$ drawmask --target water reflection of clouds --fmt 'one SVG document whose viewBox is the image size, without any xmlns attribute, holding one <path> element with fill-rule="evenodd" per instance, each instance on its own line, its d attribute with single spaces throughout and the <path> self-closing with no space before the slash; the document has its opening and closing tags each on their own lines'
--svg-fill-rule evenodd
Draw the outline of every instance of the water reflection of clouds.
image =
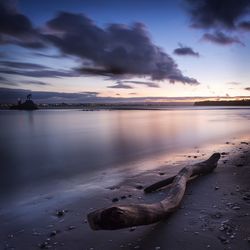
<svg viewBox="0 0 250 250">
<path fill-rule="evenodd" d="M 0 185 L 7 190 L 18 190 L 21 186 L 30 184 L 35 186 L 39 182 L 50 182 L 69 179 L 80 174 L 85 174 L 119 165 L 125 165 L 134 160 L 142 160 L 158 153 L 167 153 L 177 149 L 191 147 L 216 140 L 231 137 L 241 133 L 249 131 L 249 110 L 232 109 L 228 110 L 197 110 L 193 109 L 179 110 L 174 110 L 140 111 L 102 111 L 96 112 L 64 111 L 40 111 L 31 113 L 25 112 L 1 112 L 1 117 L 4 122 L 0 122 L 0 129 L 5 132 L 0 135 L 2 159 L 2 168 L 3 172 L 0 177 Z"/>
</svg>

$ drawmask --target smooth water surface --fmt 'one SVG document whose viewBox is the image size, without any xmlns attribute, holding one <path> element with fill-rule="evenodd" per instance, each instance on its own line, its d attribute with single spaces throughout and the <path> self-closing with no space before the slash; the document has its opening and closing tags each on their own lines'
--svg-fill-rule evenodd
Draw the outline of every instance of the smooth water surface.
<svg viewBox="0 0 250 250">
<path fill-rule="evenodd" d="M 182 108 L 178 107 L 166 110 L 110 111 L 85 112 L 80 110 L 55 110 L 21 111 L 0 111 L 0 139 L 1 161 L 0 188 L 5 191 L 0 193 L 11 195 L 27 185 L 33 187 L 47 183 L 59 182 L 63 180 L 69 181 L 73 177 L 93 173 L 98 170 L 103 170 L 128 164 L 132 161 L 139 161 L 145 158 L 161 153 L 167 153 L 176 150 L 219 140 L 235 137 L 240 134 L 249 132 L 250 109 L 242 108 Z"/>
</svg>

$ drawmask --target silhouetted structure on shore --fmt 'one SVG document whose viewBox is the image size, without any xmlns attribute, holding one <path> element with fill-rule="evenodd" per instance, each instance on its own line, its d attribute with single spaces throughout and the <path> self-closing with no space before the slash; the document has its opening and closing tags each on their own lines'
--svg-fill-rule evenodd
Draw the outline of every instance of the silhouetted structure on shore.
<svg viewBox="0 0 250 250">
<path fill-rule="evenodd" d="M 34 110 L 38 109 L 38 107 L 31 99 L 32 95 L 30 94 L 29 94 L 28 93 L 26 101 L 23 104 L 21 100 L 22 99 L 18 99 L 18 104 L 16 105 L 11 106 L 10 109 L 19 110 Z"/>
<path fill-rule="evenodd" d="M 238 100 L 222 101 L 202 101 L 196 102 L 195 101 L 194 106 L 250 106 L 250 99 L 244 99 L 242 100 Z"/>
</svg>

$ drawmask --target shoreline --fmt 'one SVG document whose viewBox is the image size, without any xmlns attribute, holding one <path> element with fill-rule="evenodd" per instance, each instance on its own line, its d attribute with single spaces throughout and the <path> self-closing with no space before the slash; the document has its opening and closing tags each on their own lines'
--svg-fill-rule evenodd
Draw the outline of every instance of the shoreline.
<svg viewBox="0 0 250 250">
<path fill-rule="evenodd" d="M 149 103 L 127 104 L 128 103 L 122 104 L 117 104 L 81 104 L 77 105 L 71 104 L 65 105 L 51 104 L 45 105 L 41 104 L 37 104 L 38 108 L 33 110 L 25 109 L 10 109 L 15 104 L 9 105 L 4 105 L 0 106 L 0 110 L 7 111 L 18 111 L 22 111 L 55 110 L 69 110 L 92 111 L 144 111 L 142 110 L 148 111 L 152 110 L 153 111 L 163 110 L 182 109 L 180 108 L 189 109 L 196 109 L 200 110 L 205 109 L 249 109 L 250 105 L 220 105 L 222 104 L 217 105 L 211 104 L 213 105 L 195 105 L 195 103 L 174 104 L 154 103 Z"/>
<path fill-rule="evenodd" d="M 238 139 L 233 139 L 223 144 L 211 146 L 207 148 L 197 148 L 196 151 L 178 154 L 174 159 L 153 169 L 142 169 L 135 175 L 131 176 L 115 185 L 90 187 L 87 191 L 83 184 L 76 190 L 70 190 L 54 195 L 46 195 L 7 211 L 0 210 L 0 220 L 4 229 L 0 235 L 0 240 L 2 249 L 36 249 L 50 247 L 54 249 L 157 249 L 177 250 L 182 249 L 249 249 L 250 245 L 250 195 L 250 186 L 249 182 L 250 176 L 250 148 L 249 137 Z M 149 195 L 144 195 L 142 188 L 177 172 L 183 165 L 201 161 L 209 156 L 210 152 L 219 152 L 223 153 L 215 172 L 207 176 L 200 177 L 189 184 L 179 210 L 174 213 L 165 221 L 155 224 L 135 228 L 112 231 L 92 231 L 87 224 L 86 217 L 87 213 L 96 209 L 118 203 L 122 204 L 146 202 L 154 202 L 163 198 L 165 194 L 165 190 Z M 63 216 L 58 216 L 57 212 L 64 210 Z"/>
</svg>

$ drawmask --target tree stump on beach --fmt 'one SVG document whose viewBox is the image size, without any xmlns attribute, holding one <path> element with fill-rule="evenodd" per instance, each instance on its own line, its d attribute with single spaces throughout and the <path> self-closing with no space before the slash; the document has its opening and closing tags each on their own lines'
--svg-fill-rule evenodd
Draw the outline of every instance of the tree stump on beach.
<svg viewBox="0 0 250 250">
<path fill-rule="evenodd" d="M 159 221 L 164 219 L 171 213 L 175 211 L 178 207 L 184 195 L 187 183 L 192 177 L 207 174 L 213 171 L 217 167 L 217 163 L 220 158 L 220 153 L 214 153 L 208 160 L 189 166 L 182 168 L 178 173 L 178 174 L 165 180 L 156 183 L 150 186 L 144 190 L 146 193 L 154 191 L 167 185 L 172 184 L 170 189 L 165 199 L 162 200 L 162 201 L 151 204 L 134 204 L 123 206 L 112 206 L 108 208 L 99 209 L 88 214 L 88 220 L 90 227 L 94 230 L 112 230 L 135 226 L 151 224 Z"/>
</svg>

